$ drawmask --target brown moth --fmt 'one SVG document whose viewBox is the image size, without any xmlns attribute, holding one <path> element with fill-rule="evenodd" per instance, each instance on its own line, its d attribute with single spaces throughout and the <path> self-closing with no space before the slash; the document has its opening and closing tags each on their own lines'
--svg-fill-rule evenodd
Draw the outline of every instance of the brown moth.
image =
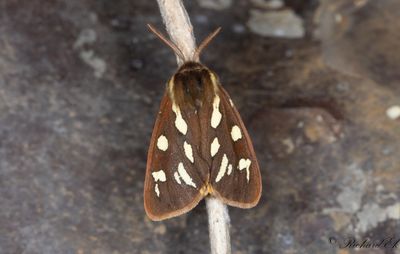
<svg viewBox="0 0 400 254">
<path fill-rule="evenodd" d="M 144 207 L 149 218 L 156 221 L 162 220 L 180 215 L 191 210 L 207 195 L 213 195 L 229 205 L 242 208 L 250 208 L 255 206 L 260 199 L 262 186 L 259 167 L 251 140 L 239 114 L 227 92 L 221 85 L 215 73 L 199 62 L 199 55 L 202 50 L 220 30 L 219 28 L 205 39 L 190 59 L 185 59 L 182 53 L 174 43 L 168 40 L 159 32 L 149 25 L 150 30 L 174 50 L 184 63 L 168 81 L 155 124 L 149 147 L 144 189 Z"/>
</svg>

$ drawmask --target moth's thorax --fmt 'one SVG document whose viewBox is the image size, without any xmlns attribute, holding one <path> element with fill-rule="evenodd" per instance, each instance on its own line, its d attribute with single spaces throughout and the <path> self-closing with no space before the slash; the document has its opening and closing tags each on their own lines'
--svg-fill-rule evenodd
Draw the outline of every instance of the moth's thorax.
<svg viewBox="0 0 400 254">
<path fill-rule="evenodd" d="M 187 62 L 179 68 L 177 72 L 174 74 L 169 83 L 169 92 L 172 99 L 174 103 L 178 105 L 178 107 L 187 106 L 195 110 L 199 109 L 206 103 L 211 103 L 214 97 L 217 87 L 215 74 L 202 64 L 195 62 Z"/>
</svg>

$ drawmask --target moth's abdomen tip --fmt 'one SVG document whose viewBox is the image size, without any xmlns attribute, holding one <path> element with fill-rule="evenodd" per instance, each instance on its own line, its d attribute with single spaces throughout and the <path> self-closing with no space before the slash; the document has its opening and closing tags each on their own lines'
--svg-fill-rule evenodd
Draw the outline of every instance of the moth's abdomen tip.
<svg viewBox="0 0 400 254">
<path fill-rule="evenodd" d="M 210 194 L 211 196 L 213 193 L 213 189 L 211 185 L 209 184 L 207 184 L 203 186 L 200 190 L 200 194 L 204 197 Z"/>
</svg>

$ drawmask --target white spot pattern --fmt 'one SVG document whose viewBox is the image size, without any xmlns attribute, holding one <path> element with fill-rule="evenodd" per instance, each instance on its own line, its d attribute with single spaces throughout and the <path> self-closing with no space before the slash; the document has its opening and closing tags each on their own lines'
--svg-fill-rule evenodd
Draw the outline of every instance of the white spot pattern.
<svg viewBox="0 0 400 254">
<path fill-rule="evenodd" d="M 219 112 L 220 99 L 218 95 L 216 95 L 213 102 L 213 110 L 211 118 L 211 125 L 213 128 L 217 128 L 221 121 L 222 117 L 222 115 L 220 111 Z"/>
<path fill-rule="evenodd" d="M 162 135 L 158 138 L 157 143 L 158 150 L 159 149 L 163 151 L 166 151 L 168 148 L 168 139 L 163 135 Z"/>
<path fill-rule="evenodd" d="M 247 182 L 249 182 L 250 178 L 250 173 L 249 169 L 251 164 L 251 160 L 249 159 L 242 159 L 244 158 L 240 159 L 238 164 L 238 168 L 240 171 L 244 169 L 246 169 L 246 174 Z"/>
<path fill-rule="evenodd" d="M 156 183 L 154 189 L 155 192 L 158 198 L 160 196 L 160 192 L 159 187 L 157 182 L 159 181 L 161 182 L 165 182 L 166 180 L 166 175 L 164 171 L 163 170 L 159 170 L 159 171 L 152 172 L 152 177 L 153 175 L 154 180 Z"/>
<path fill-rule="evenodd" d="M 185 184 L 191 186 L 195 188 L 197 187 L 195 183 L 194 183 L 192 179 L 185 169 L 183 164 L 182 162 L 178 164 L 178 171 L 179 175 L 182 179 Z"/>
<path fill-rule="evenodd" d="M 181 178 L 178 172 L 175 172 L 174 175 L 174 177 L 176 181 L 180 186 L 181 183 Z"/>
<path fill-rule="evenodd" d="M 210 149 L 211 157 L 214 157 L 215 155 L 218 151 L 220 147 L 220 145 L 217 137 L 215 137 L 211 144 Z"/>
<path fill-rule="evenodd" d="M 155 186 L 155 191 L 158 198 L 160 195 L 160 191 L 157 183 Z"/>
<path fill-rule="evenodd" d="M 184 151 L 187 158 L 193 163 L 194 163 L 194 159 L 193 154 L 192 146 L 185 141 L 184 144 Z"/>
<path fill-rule="evenodd" d="M 215 182 L 219 182 L 222 178 L 225 175 L 228 164 L 228 159 L 225 153 L 222 158 L 220 167 L 219 171 L 215 180 Z"/>
<path fill-rule="evenodd" d="M 175 114 L 176 114 L 175 125 L 179 132 L 180 132 L 184 135 L 186 135 L 187 131 L 187 124 L 183 118 L 180 111 L 179 107 L 174 104 L 173 103 L 172 109 Z"/>
<path fill-rule="evenodd" d="M 240 139 L 242 138 L 242 134 L 240 128 L 236 125 L 232 127 L 231 132 L 231 137 L 234 142 L 235 142 Z"/>
<path fill-rule="evenodd" d="M 159 170 L 159 171 L 152 172 L 152 176 L 153 176 L 155 182 L 159 181 L 164 182 L 166 181 L 166 175 L 164 171 L 163 170 Z"/>
<path fill-rule="evenodd" d="M 232 164 L 229 164 L 228 166 L 228 170 L 227 175 L 229 176 L 232 172 L 232 168 L 233 170 Z"/>
</svg>

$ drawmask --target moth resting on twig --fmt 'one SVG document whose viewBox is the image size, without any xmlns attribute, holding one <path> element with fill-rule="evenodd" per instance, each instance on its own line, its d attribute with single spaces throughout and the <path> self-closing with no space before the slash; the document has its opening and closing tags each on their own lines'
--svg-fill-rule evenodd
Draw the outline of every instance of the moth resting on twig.
<svg viewBox="0 0 400 254">
<path fill-rule="evenodd" d="M 251 208 L 257 204 L 261 195 L 261 179 L 259 167 L 251 140 L 238 112 L 228 94 L 220 84 L 215 73 L 199 62 L 199 56 L 202 50 L 212 39 L 219 32 L 220 28 L 213 32 L 203 41 L 190 59 L 186 59 L 178 47 L 149 25 L 150 30 L 169 46 L 184 63 L 170 79 L 167 83 L 166 91 L 161 102 L 160 110 L 156 120 L 149 147 L 144 189 L 144 207 L 149 218 L 157 221 L 177 216 L 187 212 L 192 209 L 207 195 L 213 195 L 229 205 L 242 208 Z"/>
</svg>

